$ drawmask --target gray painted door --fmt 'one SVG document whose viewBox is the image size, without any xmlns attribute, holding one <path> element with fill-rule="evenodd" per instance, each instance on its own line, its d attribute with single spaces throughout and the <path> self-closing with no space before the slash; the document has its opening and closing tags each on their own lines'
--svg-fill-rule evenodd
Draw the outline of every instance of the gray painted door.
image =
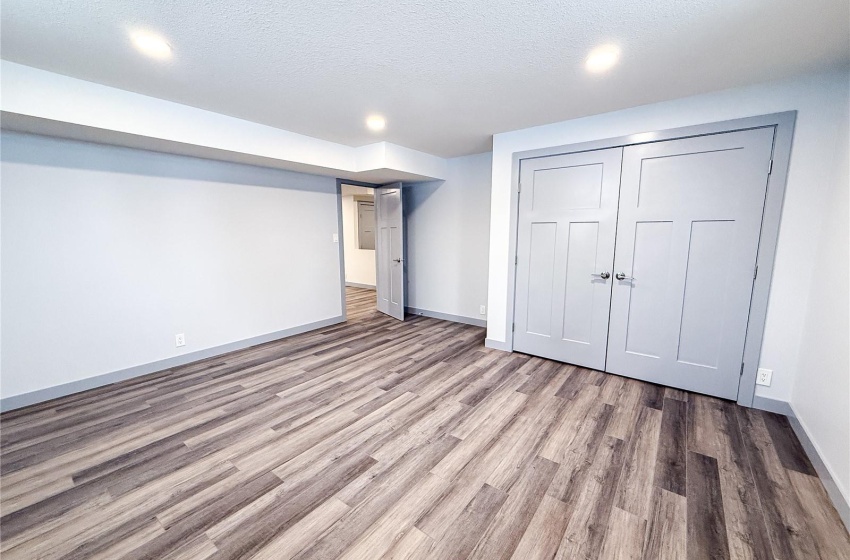
<svg viewBox="0 0 850 560">
<path fill-rule="evenodd" d="M 611 149 L 524 160 L 521 165 L 518 234 L 514 350 L 601 370 L 605 363 L 615 237 L 622 148 Z"/>
<path fill-rule="evenodd" d="M 624 149 L 610 326 L 606 371 L 669 386 L 732 399 L 737 396 L 773 141 L 772 127 L 633 146 Z"/>
<path fill-rule="evenodd" d="M 396 183 L 375 189 L 376 219 L 376 268 L 377 310 L 400 320 L 404 320 L 405 285 L 403 213 L 401 190 L 402 183 Z"/>
</svg>

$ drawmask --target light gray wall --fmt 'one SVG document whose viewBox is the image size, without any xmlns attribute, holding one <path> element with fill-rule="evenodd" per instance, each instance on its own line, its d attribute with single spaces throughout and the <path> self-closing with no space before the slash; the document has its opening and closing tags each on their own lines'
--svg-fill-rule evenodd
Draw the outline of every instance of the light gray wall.
<svg viewBox="0 0 850 560">
<path fill-rule="evenodd" d="M 6 398 L 323 320 L 341 315 L 338 245 L 331 238 L 339 230 L 335 179 L 331 178 L 6 132 L 2 133 L 2 200 L 1 241 L 2 369 L 0 395 Z M 175 348 L 175 333 L 186 333 L 186 347 Z"/>
<path fill-rule="evenodd" d="M 479 306 L 486 305 L 487 299 L 490 193 L 492 157 L 490 153 L 448 159 L 447 177 L 445 181 L 422 183 L 404 187 L 405 201 L 408 273 L 408 307 L 479 320 L 487 318 L 479 313 Z"/>
<path fill-rule="evenodd" d="M 824 151 L 833 150 L 834 162 L 830 168 L 823 194 L 824 211 L 818 223 L 812 224 L 819 232 L 819 242 L 814 264 L 815 277 L 807 295 L 807 313 L 804 323 L 798 368 L 791 400 L 795 415 L 818 450 L 846 504 L 850 504 L 850 248 L 850 144 L 849 114 L 850 94 L 845 88 L 843 117 L 838 120 L 839 127 L 834 142 L 823 146 Z"/>
</svg>

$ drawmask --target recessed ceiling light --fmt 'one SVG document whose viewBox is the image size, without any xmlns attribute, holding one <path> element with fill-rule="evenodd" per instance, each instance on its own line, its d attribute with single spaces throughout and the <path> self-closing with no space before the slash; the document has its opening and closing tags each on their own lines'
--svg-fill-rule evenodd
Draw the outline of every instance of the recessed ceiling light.
<svg viewBox="0 0 850 560">
<path fill-rule="evenodd" d="M 367 127 L 373 131 L 380 131 L 385 128 L 386 124 L 384 117 L 377 115 L 372 115 L 367 118 L 366 123 Z"/>
<path fill-rule="evenodd" d="M 172 53 L 172 49 L 165 39 L 160 36 L 150 32 L 144 31 L 133 31 L 131 34 L 131 39 L 135 47 L 143 53 L 153 58 L 162 60 L 170 58 Z"/>
<path fill-rule="evenodd" d="M 593 73 L 598 73 L 606 71 L 616 64 L 620 56 L 620 49 L 616 45 L 610 44 L 606 44 L 593 49 L 587 57 L 585 65 L 587 70 Z"/>
</svg>

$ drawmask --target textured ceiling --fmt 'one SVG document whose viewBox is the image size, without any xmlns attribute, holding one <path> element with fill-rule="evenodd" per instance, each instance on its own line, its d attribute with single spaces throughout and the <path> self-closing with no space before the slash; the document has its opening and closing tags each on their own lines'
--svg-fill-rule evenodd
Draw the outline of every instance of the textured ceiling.
<svg viewBox="0 0 850 560">
<path fill-rule="evenodd" d="M 495 133 L 714 90 L 766 81 L 812 70 L 847 64 L 850 59 L 850 9 L 847 0 L 594 0 L 563 1 L 473 0 L 292 0 L 282 1 L 166 0 L 3 0 L 1 54 L 4 59 L 349 145 L 356 146 L 384 140 L 445 157 L 487 151 Z M 175 49 L 173 58 L 165 63 L 145 58 L 131 47 L 127 31 L 142 27 L 164 34 Z M 622 46 L 621 64 L 606 75 L 590 75 L 583 70 L 583 59 L 593 46 L 610 41 Z M 370 112 L 385 114 L 389 126 L 381 135 L 368 132 L 363 122 Z"/>
</svg>

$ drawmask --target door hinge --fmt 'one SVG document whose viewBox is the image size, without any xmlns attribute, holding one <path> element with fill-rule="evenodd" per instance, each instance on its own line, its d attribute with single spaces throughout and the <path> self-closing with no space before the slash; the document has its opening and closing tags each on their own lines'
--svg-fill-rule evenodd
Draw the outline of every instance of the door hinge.
<svg viewBox="0 0 850 560">
<path fill-rule="evenodd" d="M 515 323 L 512 323 L 512 332 L 515 332 Z"/>
<path fill-rule="evenodd" d="M 515 266 L 518 265 L 518 256 L 519 255 L 515 256 Z"/>
<path fill-rule="evenodd" d="M 743 376 L 744 368 L 744 362 L 742 362 L 740 371 L 739 376 Z"/>
<path fill-rule="evenodd" d="M 518 182 L 518 193 L 522 192 L 521 191 L 521 182 Z"/>
<path fill-rule="evenodd" d="M 772 172 L 773 162 L 772 158 L 769 163 L 768 175 L 770 175 Z"/>
<path fill-rule="evenodd" d="M 757 278 L 758 270 L 758 264 L 756 264 L 754 270 L 754 274 L 753 279 L 755 280 Z"/>
</svg>

